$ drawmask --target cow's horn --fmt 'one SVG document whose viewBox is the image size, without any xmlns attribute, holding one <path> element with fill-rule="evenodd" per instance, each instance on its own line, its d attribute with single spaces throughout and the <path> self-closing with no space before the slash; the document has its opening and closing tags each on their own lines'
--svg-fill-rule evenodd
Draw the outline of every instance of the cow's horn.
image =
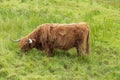
<svg viewBox="0 0 120 80">
<path fill-rule="evenodd" d="M 19 42 L 20 40 L 21 39 L 15 40 L 14 40 L 10 38 L 11 41 L 15 42 Z"/>
<path fill-rule="evenodd" d="M 31 44 L 33 42 L 32 39 L 29 38 L 28 42 Z"/>
</svg>

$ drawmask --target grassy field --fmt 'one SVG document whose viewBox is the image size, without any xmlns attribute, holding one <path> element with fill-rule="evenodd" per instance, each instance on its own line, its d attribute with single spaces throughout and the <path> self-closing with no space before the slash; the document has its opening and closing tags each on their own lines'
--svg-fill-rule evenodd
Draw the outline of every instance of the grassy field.
<svg viewBox="0 0 120 80">
<path fill-rule="evenodd" d="M 120 1 L 118 0 L 103 0 L 105 1 L 99 0 L 0 0 L 0 80 L 120 80 L 120 5 Z M 45 53 L 43 52 L 38 51 L 34 49 L 29 52 L 21 57 L 20 55 L 19 57 L 20 50 L 18 46 L 18 43 L 14 43 L 9 40 L 9 36 L 15 39 L 18 39 L 28 34 L 39 25 L 45 23 L 72 23 L 76 22 L 77 23 L 82 21 L 83 21 L 87 22 L 90 26 L 91 30 L 91 52 L 90 56 L 86 56 L 76 57 L 76 51 L 74 48 L 67 51 L 58 50 L 54 51 L 55 56 L 51 57 L 46 57 Z"/>
</svg>

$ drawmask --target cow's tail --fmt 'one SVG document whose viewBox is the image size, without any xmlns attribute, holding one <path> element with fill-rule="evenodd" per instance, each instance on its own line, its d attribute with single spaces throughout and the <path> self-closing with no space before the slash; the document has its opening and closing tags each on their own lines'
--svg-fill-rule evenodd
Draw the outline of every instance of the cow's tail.
<svg viewBox="0 0 120 80">
<path fill-rule="evenodd" d="M 89 28 L 88 33 L 86 39 L 86 53 L 89 54 L 90 54 L 90 30 Z"/>
</svg>

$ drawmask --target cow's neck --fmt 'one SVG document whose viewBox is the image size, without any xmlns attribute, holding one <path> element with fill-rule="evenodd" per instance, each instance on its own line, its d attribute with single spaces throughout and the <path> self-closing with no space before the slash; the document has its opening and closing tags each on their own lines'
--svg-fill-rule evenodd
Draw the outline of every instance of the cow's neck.
<svg viewBox="0 0 120 80">
<path fill-rule="evenodd" d="M 37 31 L 32 32 L 29 36 L 28 34 L 28 38 L 35 39 L 37 38 Z"/>
</svg>

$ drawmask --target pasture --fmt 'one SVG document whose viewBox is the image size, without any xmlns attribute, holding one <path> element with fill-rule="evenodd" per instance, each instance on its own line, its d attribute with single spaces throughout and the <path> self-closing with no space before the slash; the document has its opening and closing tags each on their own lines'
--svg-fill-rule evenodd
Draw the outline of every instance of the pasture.
<svg viewBox="0 0 120 80">
<path fill-rule="evenodd" d="M 105 1 L 99 0 L 0 0 L 0 80 L 120 80 L 120 1 L 118 0 L 103 0 Z M 88 57 L 87 55 L 77 57 L 76 55 L 76 51 L 74 48 L 67 51 L 57 50 L 54 51 L 55 56 L 51 57 L 47 57 L 44 52 L 34 49 L 29 52 L 21 57 L 19 54 L 20 54 L 20 50 L 18 46 L 18 43 L 14 43 L 8 38 L 11 37 L 14 39 L 18 39 L 29 34 L 30 33 L 39 25 L 45 23 L 77 23 L 81 22 L 83 21 L 87 22 L 90 26 L 91 30 L 90 38 L 91 48 L 91 53 Z"/>
</svg>

